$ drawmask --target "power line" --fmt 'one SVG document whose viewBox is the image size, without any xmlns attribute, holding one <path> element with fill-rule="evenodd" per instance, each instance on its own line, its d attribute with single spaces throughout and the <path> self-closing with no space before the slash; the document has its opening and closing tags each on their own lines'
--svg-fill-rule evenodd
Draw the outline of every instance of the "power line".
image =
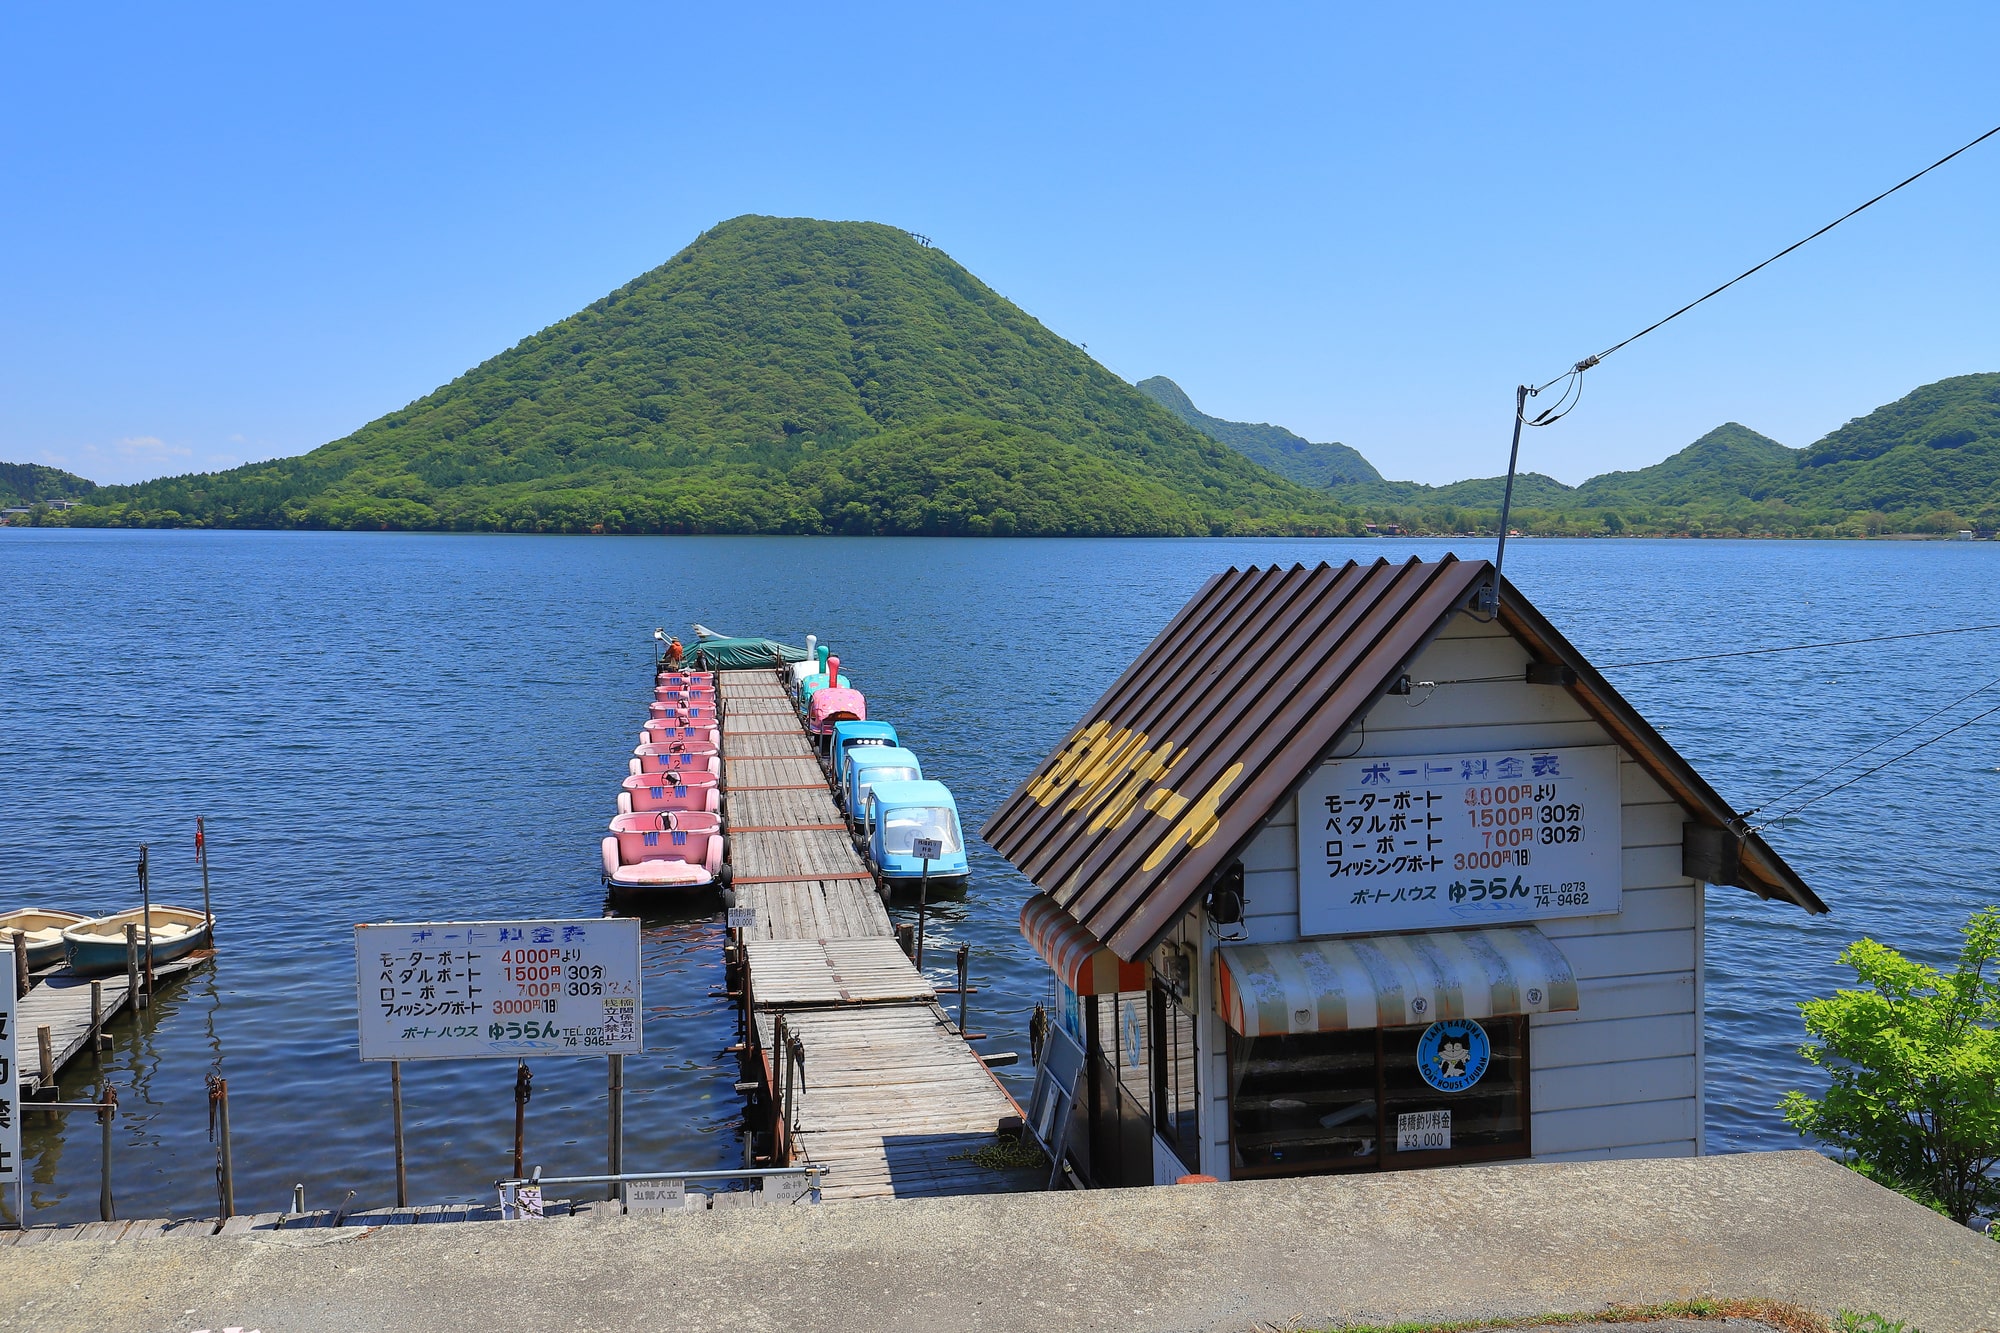
<svg viewBox="0 0 2000 1333">
<path fill-rule="evenodd" d="M 1611 355 L 1800 248 L 2000 132 L 2000 126 L 1996 126 L 1900 182 L 1847 212 L 1814 232 L 1710 291 L 1603 351 L 1578 362 L 1574 367 L 1530 392 L 1532 396 L 1571 376 L 1579 376 Z M 1538 419 L 1528 424 L 1552 424 Z"/>
<path fill-rule="evenodd" d="M 1598 666 L 1598 670 L 1614 670 L 1638 667 L 1697 662 L 1841 646 L 1850 646 L 1985 631 L 2000 630 L 2000 622 L 1981 625 L 1832 641 L 1827 641 L 1661 659 L 1653 659 Z"/>
<path fill-rule="evenodd" d="M 1790 817 L 1845 788 L 1985 718 L 2000 712 L 2000 704 L 1988 709 L 1965 720 L 1889 759 L 1856 775 L 1846 781 L 1788 809 L 1756 826 L 1752 831 L 1760 831 L 1774 823 Z"/>
<path fill-rule="evenodd" d="M 1758 811 L 1812 786 L 1852 763 L 1897 740 L 1942 715 L 2000 684 L 2000 678 L 1995 678 L 1912 723 L 1901 730 L 1840 761 L 1768 799 L 1760 805 L 1745 810 L 1740 817 L 1745 820 Z"/>
</svg>

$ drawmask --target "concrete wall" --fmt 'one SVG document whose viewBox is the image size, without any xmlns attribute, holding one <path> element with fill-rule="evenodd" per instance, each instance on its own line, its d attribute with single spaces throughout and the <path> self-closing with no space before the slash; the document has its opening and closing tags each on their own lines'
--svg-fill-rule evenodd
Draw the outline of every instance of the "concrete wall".
<svg viewBox="0 0 2000 1333">
<path fill-rule="evenodd" d="M 1533 1016 L 1530 1048 L 1533 1157 L 1547 1160 L 1698 1154 L 1702 1135 L 1702 887 L 1680 874 L 1682 810 L 1634 762 L 1622 760 L 1623 902 L 1617 914 L 1556 919 L 1536 923 L 1567 955 L 1578 977 L 1580 1006 L 1575 1013 Z M 1529 654 L 1501 628 L 1460 617 L 1412 666 L 1416 681 L 1502 676 L 1510 679 L 1387 697 L 1371 711 L 1354 757 L 1607 744 L 1610 738 L 1562 688 L 1521 683 Z M 1214 1003 L 1217 930 L 1258 943 L 1297 940 L 1299 887 L 1295 808 L 1277 812 L 1245 854 L 1246 920 L 1240 927 L 1188 930 L 1187 938 L 1200 937 L 1203 1029 L 1203 1165 L 1207 1173 L 1229 1179 L 1226 1030 Z"/>
</svg>

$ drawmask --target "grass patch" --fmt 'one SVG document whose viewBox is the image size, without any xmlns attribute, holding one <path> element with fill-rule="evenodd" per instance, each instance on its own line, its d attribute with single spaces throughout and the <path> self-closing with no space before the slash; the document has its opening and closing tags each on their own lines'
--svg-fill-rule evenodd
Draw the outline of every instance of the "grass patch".
<svg viewBox="0 0 2000 1333">
<path fill-rule="evenodd" d="M 1000 1138 L 977 1149 L 947 1157 L 951 1161 L 969 1161 L 982 1168 L 1000 1171 L 1025 1169 L 1029 1168 L 1044 1169 L 1048 1168 L 1048 1159 L 1038 1145 L 1024 1137 L 1019 1140 Z M 1865 1333 L 1877 1333 L 1871 1330 Z"/>
</svg>

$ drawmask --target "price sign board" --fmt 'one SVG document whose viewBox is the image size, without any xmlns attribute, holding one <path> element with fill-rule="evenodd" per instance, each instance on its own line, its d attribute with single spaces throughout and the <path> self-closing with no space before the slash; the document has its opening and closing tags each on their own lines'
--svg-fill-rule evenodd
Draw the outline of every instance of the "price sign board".
<svg viewBox="0 0 2000 1333">
<path fill-rule="evenodd" d="M 1621 809 L 1617 746 L 1346 759 L 1323 764 L 1304 784 L 1299 796 L 1300 932 L 1306 936 L 1388 932 L 1616 913 L 1622 896 Z"/>
<path fill-rule="evenodd" d="M 628 918 L 359 925 L 355 928 L 360 1055 L 364 1061 L 630 1054 L 642 1053 L 639 922 Z"/>
<path fill-rule="evenodd" d="M 910 855 L 921 860 L 942 860 L 942 840 L 934 838 L 913 838 Z"/>
<path fill-rule="evenodd" d="M 1451 1148 L 1451 1113 L 1448 1109 L 1422 1112 L 1402 1113 L 1397 1116 L 1397 1151 L 1443 1150 Z"/>
<path fill-rule="evenodd" d="M 11 956 L 6 956 L 7 966 L 0 972 L 0 1032 L 0 1187 L 18 1184 L 23 1179 L 20 1168 L 20 1113 L 18 1099 L 19 1071 L 15 1068 L 17 1049 L 17 999 Z"/>
</svg>

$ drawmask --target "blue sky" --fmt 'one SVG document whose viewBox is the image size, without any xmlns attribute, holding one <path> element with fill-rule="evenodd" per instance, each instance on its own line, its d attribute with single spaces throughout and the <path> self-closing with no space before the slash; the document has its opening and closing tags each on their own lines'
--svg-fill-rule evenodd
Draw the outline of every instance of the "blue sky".
<svg viewBox="0 0 2000 1333">
<path fill-rule="evenodd" d="M 11 6 L 0 22 L 0 460 L 52 462 L 110 482 L 303 452 L 405 403 L 667 258 L 712 222 L 746 212 L 880 220 L 920 232 L 1123 377 L 1173 376 L 1205 410 L 1355 444 L 1389 475 L 1439 482 L 1503 469 L 1512 385 L 1557 374 L 2000 121 L 1993 63 L 2000 7 L 1966 6 L 996 6 L 348 5 L 332 6 Z M 2000 369 L 2000 138 L 1594 370 L 1581 411 L 1526 441 L 1524 465 L 1568 480 L 1656 461 L 1726 419 L 1797 445 L 1943 375 Z"/>
</svg>

